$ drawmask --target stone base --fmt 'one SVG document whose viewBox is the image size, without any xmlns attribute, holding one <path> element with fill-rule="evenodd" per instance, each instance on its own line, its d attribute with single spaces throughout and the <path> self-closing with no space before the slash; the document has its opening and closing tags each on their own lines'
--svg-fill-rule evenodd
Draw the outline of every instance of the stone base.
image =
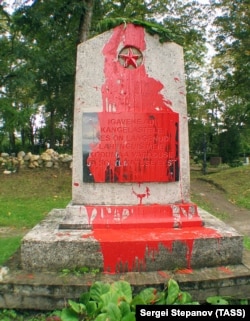
<svg viewBox="0 0 250 321">
<path fill-rule="evenodd" d="M 50 310 L 63 309 L 68 299 L 77 301 L 82 293 L 88 291 L 91 284 L 98 281 L 111 283 L 120 280 L 124 280 L 130 283 L 135 294 L 147 287 L 154 287 L 162 291 L 165 287 L 169 279 L 172 278 L 177 281 L 182 291 L 187 291 L 192 295 L 193 301 L 197 301 L 201 303 L 205 302 L 208 297 L 217 295 L 239 299 L 250 299 L 250 258 L 249 251 L 244 252 L 243 264 L 214 267 L 190 270 L 180 270 L 170 271 L 164 270 L 152 272 L 131 272 L 120 274 L 112 274 L 98 273 L 95 275 L 91 273 L 77 276 L 73 274 L 65 275 L 55 272 L 37 272 L 31 273 L 24 270 L 15 269 L 12 265 L 9 272 L 0 283 L 0 308 L 15 309 Z"/>
<path fill-rule="evenodd" d="M 165 204 L 135 205 L 77 205 L 69 204 L 66 208 L 66 214 L 59 226 L 60 229 L 135 229 L 148 228 L 151 230 L 157 228 L 174 228 L 197 227 L 204 225 L 198 213 L 197 205 L 193 203 L 177 203 L 175 204 Z"/>
<path fill-rule="evenodd" d="M 241 264 L 243 249 L 243 237 L 233 229 L 203 210 L 198 209 L 204 226 L 199 226 L 180 228 L 143 228 L 139 229 L 127 228 L 123 229 L 101 228 L 92 230 L 64 229 L 59 228 L 67 214 L 67 210 L 55 209 L 49 213 L 46 219 L 32 229 L 23 239 L 21 249 L 21 264 L 24 271 L 59 271 L 63 269 L 73 269 L 81 267 L 88 267 L 98 269 L 105 272 L 115 273 L 132 272 L 137 271 L 142 272 L 181 269 L 192 269 L 230 265 Z"/>
<path fill-rule="evenodd" d="M 17 309 L 48 310 L 62 309 L 68 299 L 77 300 L 83 292 L 87 292 L 91 284 L 96 281 L 111 282 L 123 279 L 129 282 L 136 293 L 147 287 L 153 287 L 162 290 L 170 278 L 176 279 L 182 291 L 188 291 L 192 296 L 194 301 L 204 302 L 208 296 L 220 295 L 240 299 L 245 298 L 250 300 L 250 258 L 249 251 L 243 253 L 242 236 L 233 229 L 203 210 L 199 209 L 199 213 L 204 224 L 203 227 L 175 229 L 164 228 L 161 232 L 159 227 L 153 230 L 141 229 L 140 233 L 129 234 L 129 238 L 118 229 L 105 229 L 102 240 L 95 230 L 60 230 L 59 226 L 67 215 L 67 211 L 55 209 L 50 212 L 46 219 L 36 226 L 24 237 L 21 248 L 6 265 L 10 269 L 0 282 L 0 308 Z M 143 256 L 144 260 L 134 260 L 134 268 L 141 272 L 106 273 L 102 272 L 95 274 L 90 273 L 78 276 L 73 274 L 63 275 L 60 270 L 86 266 L 103 270 L 107 264 L 103 247 L 107 246 L 111 255 L 107 257 L 115 259 L 109 262 L 111 267 L 121 271 L 129 268 L 129 264 L 119 264 L 114 248 L 127 249 L 133 254 L 127 257 L 138 257 L 140 247 L 144 249 L 146 243 L 146 251 Z M 119 233 L 123 241 L 118 244 L 117 239 L 112 242 L 112 233 Z M 211 231 L 206 233 L 201 234 L 201 231 Z M 98 241 L 95 236 L 99 237 Z"/>
</svg>

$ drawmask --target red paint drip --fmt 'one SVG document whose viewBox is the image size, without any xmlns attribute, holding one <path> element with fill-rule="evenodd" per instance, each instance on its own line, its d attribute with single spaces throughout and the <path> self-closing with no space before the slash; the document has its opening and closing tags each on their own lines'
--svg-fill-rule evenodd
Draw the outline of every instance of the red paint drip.
<svg viewBox="0 0 250 321">
<path fill-rule="evenodd" d="M 190 268 L 186 268 L 188 269 L 180 269 L 175 272 L 178 274 L 192 274 L 193 272 L 194 271 Z"/>
<path fill-rule="evenodd" d="M 96 229 L 93 231 L 93 235 L 100 243 L 102 254 L 103 252 L 104 268 L 104 272 L 114 273 L 138 270 L 144 271 L 146 268 L 146 259 L 150 260 L 154 260 L 155 256 L 159 254 L 159 246 L 160 244 L 165 247 L 166 251 L 171 252 L 174 241 L 180 241 L 187 245 L 187 269 L 190 269 L 193 243 L 195 239 L 204 238 L 217 238 L 221 237 L 217 232 L 210 228 L 198 227 L 196 228 L 187 228 L 178 230 L 172 229 L 136 229 L 126 229 L 118 230 Z"/>
<path fill-rule="evenodd" d="M 100 131 L 98 136 L 99 142 L 90 146 L 90 153 L 87 163 L 89 169 L 94 178 L 94 182 L 115 182 L 119 183 L 132 182 L 138 183 L 147 182 L 170 182 L 179 180 L 179 114 L 171 110 L 172 102 L 162 95 L 163 84 L 147 74 L 144 64 L 146 57 L 141 65 L 134 69 L 126 68 L 118 62 L 118 51 L 123 47 L 133 46 L 143 53 L 146 48 L 144 31 L 142 27 L 129 24 L 125 27 L 121 26 L 115 28 L 110 39 L 103 49 L 105 60 L 104 70 L 105 82 L 102 87 L 103 110 L 98 115 L 98 119 Z M 186 245 L 186 268 L 190 268 L 191 264 L 194 241 L 201 238 L 219 238 L 220 236 L 216 231 L 202 226 L 201 221 L 196 209 L 192 212 L 190 204 L 178 204 L 175 210 L 172 206 L 156 205 L 146 206 L 142 204 L 143 199 L 149 196 L 149 190 L 142 193 L 134 192 L 139 201 L 139 206 L 86 206 L 89 222 L 93 227 L 92 236 L 99 242 L 104 262 L 104 271 L 110 273 L 138 270 L 145 270 L 147 261 L 154 261 L 159 254 L 160 245 L 164 247 L 166 251 L 171 252 L 175 241 L 181 241 Z M 174 229 L 177 225 L 180 229 Z"/>
<path fill-rule="evenodd" d="M 179 115 L 171 110 L 172 102 L 159 93 L 164 87 L 161 82 L 147 75 L 144 64 L 134 69 L 125 68 L 119 62 L 117 58 L 119 47 L 133 46 L 142 52 L 146 49 L 144 29 L 139 26 L 128 24 L 125 29 L 123 25 L 116 28 L 103 50 L 105 61 L 104 72 L 106 80 L 102 87 L 103 111 L 98 113 L 98 119 L 100 131 L 98 135 L 99 143 L 90 146 L 90 154 L 85 165 L 91 173 L 95 182 L 168 182 L 179 180 Z M 143 197 L 141 195 L 140 204 Z"/>
<path fill-rule="evenodd" d="M 173 243 L 180 240 L 186 247 L 186 269 L 191 270 L 192 253 L 195 240 L 203 238 L 215 238 L 219 239 L 221 237 L 215 230 L 203 227 L 202 222 L 197 211 L 197 207 L 193 204 L 176 204 L 172 205 L 162 205 L 114 206 L 85 206 L 89 219 L 89 223 L 93 228 L 92 234 L 83 235 L 84 238 L 93 237 L 100 243 L 101 251 L 103 255 L 104 265 L 104 272 L 111 273 L 139 270 L 146 270 L 146 260 L 154 261 L 159 253 L 159 248 L 160 244 L 165 247 L 166 251 L 172 252 Z M 173 228 L 177 222 L 182 228 L 175 229 Z"/>
<path fill-rule="evenodd" d="M 197 227 L 201 227 L 203 223 L 198 213 L 196 204 L 186 203 L 184 204 L 174 204 L 162 205 L 158 204 L 150 205 L 141 205 L 131 206 L 127 205 L 93 206 L 85 206 L 88 216 L 88 224 L 92 225 L 94 229 L 101 228 L 110 228 L 117 229 L 132 228 L 136 229 L 141 228 L 156 228 Z M 191 243 L 189 247 L 193 247 Z"/>
<path fill-rule="evenodd" d="M 227 274 L 233 274 L 232 270 L 226 267 L 222 266 L 217 268 L 219 269 L 217 270 L 219 270 Z"/>
<path fill-rule="evenodd" d="M 78 185 L 80 184 L 76 182 L 75 181 L 73 185 L 76 187 L 80 186 Z"/>
<path fill-rule="evenodd" d="M 168 279 L 172 277 L 167 273 L 164 271 L 157 271 L 158 274 L 165 279 Z"/>
<path fill-rule="evenodd" d="M 56 236 L 61 237 L 67 236 L 71 236 L 72 235 L 68 232 L 69 233 L 57 233 Z"/>
</svg>

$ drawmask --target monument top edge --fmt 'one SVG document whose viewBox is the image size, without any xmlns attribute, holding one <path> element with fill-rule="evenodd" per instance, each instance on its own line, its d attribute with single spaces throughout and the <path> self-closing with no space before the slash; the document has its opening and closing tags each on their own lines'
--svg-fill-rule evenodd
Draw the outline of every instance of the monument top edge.
<svg viewBox="0 0 250 321">
<path fill-rule="evenodd" d="M 113 32 L 114 29 L 121 28 L 126 29 L 128 25 L 133 25 L 138 28 L 142 28 L 144 29 L 146 34 L 153 38 L 154 38 L 159 41 L 159 43 L 163 45 L 166 44 L 172 43 L 182 47 L 178 42 L 168 36 L 166 36 L 167 32 L 166 30 L 165 33 L 164 39 L 162 35 L 164 29 L 162 26 L 158 26 L 159 32 L 157 29 L 157 24 L 152 24 L 152 26 L 148 25 L 147 26 L 145 22 L 132 22 L 122 21 L 113 26 L 108 29 L 107 29 L 102 32 L 91 37 L 85 41 L 79 44 L 78 46 L 84 45 L 84 44 L 95 40 L 104 36 L 109 35 Z"/>
</svg>

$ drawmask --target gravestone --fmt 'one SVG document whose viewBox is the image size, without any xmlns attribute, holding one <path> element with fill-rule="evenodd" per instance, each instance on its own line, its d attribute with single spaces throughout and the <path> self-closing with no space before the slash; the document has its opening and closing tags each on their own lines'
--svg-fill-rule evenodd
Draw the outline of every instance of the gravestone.
<svg viewBox="0 0 250 321">
<path fill-rule="evenodd" d="M 200 215 L 196 205 L 190 201 L 188 123 L 183 53 L 182 47 L 172 42 L 160 43 L 158 38 L 147 34 L 143 27 L 126 23 L 79 45 L 77 57 L 75 96 L 72 192 L 72 202 L 63 210 L 53 210 L 47 219 L 36 227 L 24 238 L 22 248 L 22 265 L 25 269 L 50 270 L 87 266 L 113 273 L 132 271 L 155 271 L 163 269 L 194 268 L 239 263 L 242 257 L 242 238 L 231 230 L 225 230 Z"/>
</svg>

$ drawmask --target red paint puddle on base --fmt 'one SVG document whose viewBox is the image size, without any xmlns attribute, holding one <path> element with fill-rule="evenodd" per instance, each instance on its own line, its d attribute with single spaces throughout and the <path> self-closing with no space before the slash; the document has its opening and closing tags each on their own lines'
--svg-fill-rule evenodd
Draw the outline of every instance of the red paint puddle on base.
<svg viewBox="0 0 250 321">
<path fill-rule="evenodd" d="M 29 279 L 34 279 L 34 275 L 32 274 L 28 274 L 27 277 Z"/>
<path fill-rule="evenodd" d="M 166 279 L 170 279 L 171 277 L 169 274 L 163 271 L 157 271 L 158 274 L 162 277 Z"/>
<path fill-rule="evenodd" d="M 176 274 L 192 274 L 193 272 L 193 270 L 189 268 L 190 269 L 180 269 L 176 271 Z"/>
<path fill-rule="evenodd" d="M 94 229 L 92 233 L 93 237 L 100 243 L 101 251 L 103 255 L 104 265 L 104 272 L 117 273 L 128 271 L 142 271 L 146 270 L 146 261 L 155 260 L 155 258 L 159 253 L 159 245 L 163 246 L 168 252 L 172 252 L 172 249 L 174 242 L 179 241 L 185 244 L 187 248 L 186 255 L 187 269 L 191 269 L 191 260 L 194 241 L 197 239 L 212 238 L 220 238 L 221 236 L 214 230 L 210 228 L 200 227 L 195 228 L 175 229 L 169 228 L 145 229 L 141 228 L 135 229 L 124 229 L 120 230 L 114 229 Z"/>
<path fill-rule="evenodd" d="M 218 267 L 218 270 L 227 274 L 233 274 L 232 270 L 229 269 L 229 268 L 221 266 L 222 267 Z"/>
<path fill-rule="evenodd" d="M 191 203 L 183 203 L 179 204 L 172 204 L 162 205 L 158 204 L 148 205 L 138 205 L 132 206 L 121 205 L 117 206 L 113 205 L 109 206 L 85 206 L 88 216 L 88 224 L 92 225 L 94 229 L 99 228 L 110 228 L 114 229 L 135 228 L 146 228 L 150 227 L 151 229 L 155 228 L 192 227 L 201 227 L 203 223 L 198 213 L 196 204 Z"/>
<path fill-rule="evenodd" d="M 68 232 L 66 233 L 57 233 L 56 236 L 61 237 L 67 236 L 71 236 L 72 235 Z"/>
</svg>

